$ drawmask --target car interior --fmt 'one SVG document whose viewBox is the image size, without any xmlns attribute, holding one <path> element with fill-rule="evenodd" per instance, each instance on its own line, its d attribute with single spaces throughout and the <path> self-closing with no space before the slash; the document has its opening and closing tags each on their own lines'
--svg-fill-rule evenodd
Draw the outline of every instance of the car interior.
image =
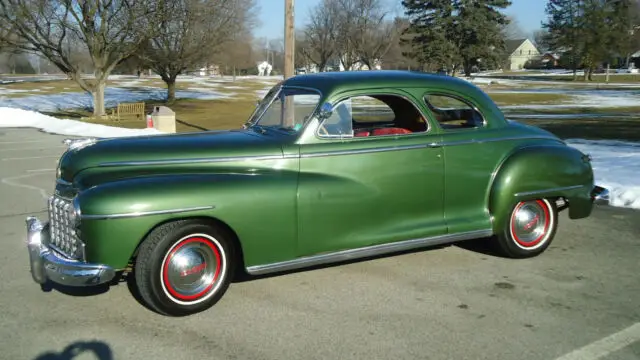
<svg viewBox="0 0 640 360">
<path fill-rule="evenodd" d="M 371 95 L 364 97 L 359 97 L 362 101 L 350 103 L 350 109 L 346 109 L 344 104 L 339 105 L 337 111 L 323 125 L 323 130 L 328 134 L 345 134 L 353 132 L 353 137 L 364 137 L 388 135 L 407 134 L 419 132 L 425 132 L 428 128 L 428 123 L 418 109 L 408 100 L 402 97 L 393 95 Z M 437 95 L 434 101 L 429 101 L 425 96 L 425 101 L 432 115 L 444 129 L 474 128 L 482 125 L 483 121 L 482 117 L 477 111 L 466 104 L 454 98 Z"/>
</svg>

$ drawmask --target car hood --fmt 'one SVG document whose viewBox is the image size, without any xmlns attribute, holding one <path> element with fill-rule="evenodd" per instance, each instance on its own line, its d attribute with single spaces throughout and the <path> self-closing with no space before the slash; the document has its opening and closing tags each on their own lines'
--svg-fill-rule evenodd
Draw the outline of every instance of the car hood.
<svg viewBox="0 0 640 360">
<path fill-rule="evenodd" d="M 76 148 L 72 147 L 64 153 L 59 162 L 58 177 L 65 181 L 71 182 L 76 175 L 82 170 L 94 167 L 122 167 L 143 165 L 148 166 L 158 165 L 167 166 L 192 161 L 215 161 L 215 159 L 251 156 L 282 156 L 281 138 L 274 135 L 259 134 L 251 130 L 225 130 L 193 133 L 161 135 L 154 135 L 104 139 L 82 145 Z"/>
</svg>

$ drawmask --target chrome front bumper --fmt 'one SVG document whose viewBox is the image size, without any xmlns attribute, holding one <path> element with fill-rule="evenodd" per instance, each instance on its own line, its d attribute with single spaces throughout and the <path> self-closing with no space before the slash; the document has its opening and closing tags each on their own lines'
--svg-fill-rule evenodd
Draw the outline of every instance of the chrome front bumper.
<svg viewBox="0 0 640 360">
<path fill-rule="evenodd" d="M 111 281 L 115 275 L 115 271 L 111 267 L 100 264 L 92 264 L 79 261 L 70 260 L 60 256 L 53 250 L 47 246 L 49 235 L 47 223 L 43 223 L 35 217 L 29 217 L 26 219 L 27 229 L 27 245 L 29 254 L 31 273 L 34 281 L 40 284 L 44 284 L 49 280 L 54 283 L 69 286 L 92 286 L 102 284 Z"/>
<path fill-rule="evenodd" d="M 603 187 L 599 186 L 594 186 L 594 187 L 591 194 L 592 200 L 595 204 L 604 205 L 609 205 L 610 201 L 610 197 L 609 190 Z"/>
</svg>

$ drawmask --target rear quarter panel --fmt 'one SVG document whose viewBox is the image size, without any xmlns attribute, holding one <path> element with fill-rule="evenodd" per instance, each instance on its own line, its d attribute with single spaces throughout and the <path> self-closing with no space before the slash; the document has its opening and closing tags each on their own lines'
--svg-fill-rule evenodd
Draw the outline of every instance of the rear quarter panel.
<svg viewBox="0 0 640 360">
<path fill-rule="evenodd" d="M 494 230 L 499 231 L 504 227 L 512 208 L 517 202 L 542 198 L 550 198 L 565 197 L 569 202 L 569 217 L 573 219 L 583 218 L 589 216 L 592 210 L 591 193 L 594 183 L 593 173 L 591 165 L 584 154 L 574 148 L 555 141 L 542 141 L 523 145 L 513 150 L 505 159 L 499 168 L 490 189 L 489 200 L 489 207 L 493 217 Z"/>
</svg>

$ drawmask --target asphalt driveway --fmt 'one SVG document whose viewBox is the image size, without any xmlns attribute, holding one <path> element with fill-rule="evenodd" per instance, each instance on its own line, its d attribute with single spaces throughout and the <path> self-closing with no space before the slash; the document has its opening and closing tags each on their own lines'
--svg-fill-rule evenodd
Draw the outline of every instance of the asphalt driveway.
<svg viewBox="0 0 640 360">
<path fill-rule="evenodd" d="M 45 291 L 31 280 L 25 243 L 25 216 L 32 214 L 45 218 L 45 199 L 53 189 L 56 160 L 64 150 L 63 136 L 47 135 L 32 129 L 0 129 L 0 316 L 0 359 L 403 359 L 560 359 L 640 359 L 640 211 L 599 206 L 588 220 L 571 221 L 563 212 L 558 234 L 549 250 L 537 259 L 507 260 L 492 255 L 473 243 L 426 250 L 336 266 L 234 283 L 220 302 L 209 311 L 186 318 L 167 318 L 151 312 L 138 303 L 124 283 L 105 292 L 65 294 L 56 290 Z"/>
</svg>

